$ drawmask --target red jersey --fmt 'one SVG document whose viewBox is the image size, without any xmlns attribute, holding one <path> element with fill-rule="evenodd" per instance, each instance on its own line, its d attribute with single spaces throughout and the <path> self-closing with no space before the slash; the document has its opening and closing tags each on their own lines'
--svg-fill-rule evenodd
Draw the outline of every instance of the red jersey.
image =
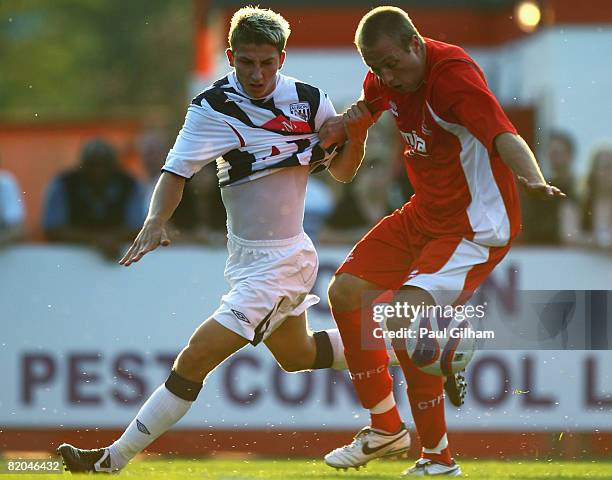
<svg viewBox="0 0 612 480">
<path fill-rule="evenodd" d="M 502 246 L 507 244 L 520 230 L 520 207 L 513 173 L 501 159 L 494 146 L 494 139 L 498 134 L 516 131 L 488 87 L 484 76 L 477 64 L 460 47 L 425 38 L 426 54 L 426 71 L 423 84 L 416 92 L 401 93 L 386 86 L 370 71 L 364 80 L 364 98 L 378 110 L 389 110 L 393 116 L 405 142 L 405 167 L 415 192 L 405 209 L 418 230 L 429 236 L 460 235 L 485 246 Z"/>
</svg>

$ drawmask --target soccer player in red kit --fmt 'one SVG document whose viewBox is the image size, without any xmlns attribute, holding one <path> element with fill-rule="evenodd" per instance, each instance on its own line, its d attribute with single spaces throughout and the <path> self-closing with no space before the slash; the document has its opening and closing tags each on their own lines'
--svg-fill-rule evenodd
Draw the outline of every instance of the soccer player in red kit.
<svg viewBox="0 0 612 480">
<path fill-rule="evenodd" d="M 370 71 L 365 78 L 362 98 L 325 132 L 331 138 L 347 137 L 344 149 L 329 171 L 340 181 L 351 181 L 363 159 L 367 130 L 384 110 L 390 110 L 405 141 L 405 166 L 415 193 L 407 204 L 382 220 L 359 241 L 335 274 L 329 289 L 330 305 L 341 334 L 352 379 L 362 405 L 370 411 L 372 424 L 359 432 L 352 443 L 330 452 L 325 458 L 326 464 L 338 468 L 360 467 L 373 459 L 406 450 L 410 443 L 408 432 L 399 415 L 392 392 L 392 380 L 387 368 L 389 358 L 381 338 L 380 349 L 363 349 L 362 342 L 362 322 L 371 322 L 372 314 L 362 309 L 362 296 L 366 291 L 381 290 L 400 291 L 415 305 L 456 305 L 466 301 L 507 253 L 520 228 L 519 201 L 514 179 L 515 174 L 530 194 L 546 197 L 565 196 L 560 190 L 546 183 L 528 146 L 518 134 L 488 87 L 480 67 L 460 47 L 422 37 L 405 11 L 394 7 L 379 7 L 364 15 L 357 29 L 355 43 Z M 405 350 L 393 345 L 405 375 L 411 409 L 422 446 L 421 457 L 405 475 L 461 475 L 460 468 L 452 459 L 447 437 L 444 410 L 444 378 L 425 374 L 412 363 Z"/>
</svg>

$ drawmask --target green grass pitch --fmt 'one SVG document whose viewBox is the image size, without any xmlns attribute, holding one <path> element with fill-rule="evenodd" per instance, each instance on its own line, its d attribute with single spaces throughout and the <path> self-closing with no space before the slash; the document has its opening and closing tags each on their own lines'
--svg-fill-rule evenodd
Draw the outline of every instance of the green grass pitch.
<svg viewBox="0 0 612 480">
<path fill-rule="evenodd" d="M 277 480 L 307 479 L 320 480 L 373 480 L 400 479 L 399 473 L 411 463 L 407 461 L 372 461 L 366 469 L 343 471 L 337 471 L 328 467 L 320 460 L 210 460 L 186 460 L 167 457 L 163 459 L 149 460 L 135 460 L 119 475 L 111 478 L 142 479 L 178 479 L 189 478 L 205 480 L 249 480 L 254 479 Z M 494 479 L 498 480 L 515 479 L 612 479 L 612 461 L 490 461 L 460 460 L 464 478 L 473 479 Z M 47 480 L 53 478 L 70 479 L 70 474 L 66 473 L 62 475 L 29 475 L 21 474 L 14 477 L 20 479 L 28 478 L 40 480 Z"/>
</svg>

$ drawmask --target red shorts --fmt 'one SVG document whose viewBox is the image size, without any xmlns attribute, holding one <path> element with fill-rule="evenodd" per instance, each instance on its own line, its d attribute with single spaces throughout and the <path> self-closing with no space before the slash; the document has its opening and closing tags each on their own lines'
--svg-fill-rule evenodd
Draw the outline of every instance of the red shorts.
<svg viewBox="0 0 612 480">
<path fill-rule="evenodd" d="M 478 244 L 460 235 L 453 235 L 438 237 L 430 237 L 417 230 L 410 218 L 410 204 L 381 219 L 354 247 L 335 274 L 348 273 L 388 290 L 397 290 L 404 285 L 418 287 L 430 293 L 438 305 L 460 304 L 466 301 L 503 258 L 510 249 L 510 244 L 500 247 L 489 247 Z"/>
</svg>

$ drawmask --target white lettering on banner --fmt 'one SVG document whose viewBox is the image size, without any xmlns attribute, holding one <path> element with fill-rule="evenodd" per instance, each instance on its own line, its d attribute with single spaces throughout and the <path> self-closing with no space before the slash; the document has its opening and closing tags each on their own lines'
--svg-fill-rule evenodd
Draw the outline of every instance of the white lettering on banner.
<svg viewBox="0 0 612 480">
<path fill-rule="evenodd" d="M 468 421 L 471 429 L 483 427 L 512 428 L 521 422 L 533 429 L 553 427 L 563 423 L 566 416 L 581 427 L 590 428 L 606 419 L 612 409 L 611 388 L 609 378 L 611 352 L 507 352 L 503 353 L 479 352 L 468 370 L 469 393 L 466 408 L 448 421 L 457 427 Z M 135 351 L 116 354 L 82 350 L 77 354 L 52 351 L 23 352 L 8 376 L 17 379 L 18 390 L 3 390 L 2 404 L 11 408 L 0 410 L 0 421 L 4 424 L 34 424 L 51 426 L 58 422 L 64 425 L 94 424 L 98 426 L 113 426 L 129 420 L 146 397 L 165 379 L 175 354 L 167 352 L 149 353 Z M 256 349 L 249 353 L 238 354 L 224 364 L 208 379 L 194 410 L 199 413 L 187 416 L 184 425 L 194 427 L 204 418 L 207 425 L 221 426 L 228 422 L 245 422 L 249 427 L 286 424 L 297 428 L 316 427 L 319 420 L 330 427 L 350 426 L 354 423 L 347 412 L 361 412 L 348 375 L 331 369 L 295 375 L 283 372 L 264 349 Z M 395 396 L 400 406 L 406 402 L 403 382 L 395 381 Z M 557 382 L 559 375 L 576 380 L 573 388 L 567 388 L 567 382 Z M 418 404 L 419 409 L 429 408 L 442 401 L 438 399 Z M 381 366 L 363 374 L 364 379 L 387 368 Z M 476 419 L 487 411 L 485 426 Z M 496 408 L 506 413 L 496 416 Z M 525 393 L 514 395 L 515 389 Z"/>
<path fill-rule="evenodd" d="M 110 263 L 86 249 L 55 247 L 19 247 L 0 251 L 0 303 L 4 328 L 0 345 L 0 361 L 4 367 L 0 383 L 0 426 L 68 426 L 122 427 L 134 417 L 142 401 L 166 378 L 172 361 L 201 320 L 214 310 L 227 287 L 221 281 L 226 252 L 182 247 L 157 252 L 128 270 Z M 612 402 L 612 351 L 554 351 L 485 351 L 477 353 L 467 372 L 469 388 L 466 406 L 448 417 L 449 428 L 531 430 L 561 428 L 594 429 L 609 425 Z M 304 374 L 287 374 L 280 371 L 265 347 L 247 350 L 231 358 L 210 376 L 195 405 L 179 425 L 184 428 L 222 427 L 320 429 L 322 424 L 331 429 L 358 428 L 367 421 L 367 412 L 360 407 L 347 373 L 328 370 Z M 496 270 L 487 288 L 505 301 L 507 309 L 515 308 L 517 289 L 539 288 L 549 280 L 549 288 L 573 288 L 571 281 L 584 274 L 581 289 L 604 288 L 610 267 L 607 258 L 578 251 L 548 252 L 515 249 Z M 323 293 L 328 279 L 349 249 L 324 249 L 320 250 L 321 267 L 316 292 Z M 332 327 L 327 310 L 312 310 L 309 321 L 315 330 Z M 395 381 L 397 403 L 406 405 L 405 384 Z M 181 279 L 174 282 L 158 282 L 154 278 Z M 514 389 L 529 393 L 513 395 Z M 562 268 L 571 269 L 571 274 L 564 274 Z"/>
</svg>

